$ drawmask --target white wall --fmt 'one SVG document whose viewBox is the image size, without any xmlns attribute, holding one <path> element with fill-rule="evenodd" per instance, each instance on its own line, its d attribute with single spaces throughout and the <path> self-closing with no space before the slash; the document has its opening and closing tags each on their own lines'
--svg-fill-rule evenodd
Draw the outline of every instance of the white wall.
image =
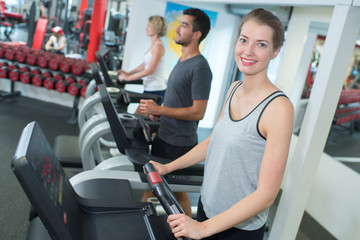
<svg viewBox="0 0 360 240">
<path fill-rule="evenodd" d="M 180 1 L 173 1 L 175 3 L 217 12 L 218 14 L 215 28 L 211 29 L 213 36 L 213 41 L 207 58 L 213 74 L 213 79 L 209 101 L 206 113 L 204 119 L 199 124 L 200 127 L 211 128 L 213 127 L 222 106 L 219 105 L 224 96 L 226 82 L 228 78 L 229 66 L 232 58 L 239 19 L 238 17 L 227 13 L 224 4 L 184 3 Z M 155 14 L 164 15 L 167 1 L 157 0 L 132 0 L 131 16 L 130 16 L 124 54 L 123 67 L 126 71 L 135 67 L 141 63 L 144 53 L 150 45 L 149 39 L 145 34 L 145 28 L 148 17 Z M 137 88 L 131 88 L 132 90 L 136 89 L 140 91 L 143 89 Z"/>
<path fill-rule="evenodd" d="M 356 172 L 323 152 L 320 161 L 319 166 L 312 184 L 313 186 L 306 205 L 306 211 L 315 219 L 337 239 L 349 240 L 356 239 L 360 239 L 360 209 L 359 205 L 360 201 L 360 191 L 358 191 L 360 184 L 360 175 Z M 293 159 L 298 137 L 293 134 L 289 155 L 289 162 Z M 289 166 L 291 162 L 286 165 Z"/>
</svg>

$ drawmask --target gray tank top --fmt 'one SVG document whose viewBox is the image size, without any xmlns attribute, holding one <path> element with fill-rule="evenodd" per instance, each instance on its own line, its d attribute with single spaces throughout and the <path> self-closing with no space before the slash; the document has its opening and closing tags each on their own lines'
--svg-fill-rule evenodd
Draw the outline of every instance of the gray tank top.
<svg viewBox="0 0 360 240">
<path fill-rule="evenodd" d="M 259 131 L 258 126 L 261 115 L 268 104 L 275 98 L 279 96 L 286 96 L 280 91 L 274 92 L 260 103 L 245 117 L 239 120 L 233 120 L 230 115 L 230 102 L 235 91 L 241 83 L 239 82 L 232 91 L 225 105 L 223 117 L 218 122 L 214 128 L 208 149 L 205 165 L 204 181 L 201 190 L 201 200 L 208 219 L 225 211 L 244 198 L 256 190 L 258 184 L 259 172 L 262 159 L 265 147 L 266 139 Z M 268 212 L 268 208 L 255 216 L 235 226 L 237 228 L 245 230 L 254 230 L 263 226 L 267 220 Z"/>
</svg>

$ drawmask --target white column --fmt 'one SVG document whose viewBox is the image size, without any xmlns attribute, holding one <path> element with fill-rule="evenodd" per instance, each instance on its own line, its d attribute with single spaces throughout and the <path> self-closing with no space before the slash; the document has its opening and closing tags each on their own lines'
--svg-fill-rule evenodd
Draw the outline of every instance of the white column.
<svg viewBox="0 0 360 240">
<path fill-rule="evenodd" d="M 309 42 L 309 29 L 311 21 L 329 22 L 333 9 L 332 7 L 295 7 L 288 25 L 286 39 L 275 84 L 278 87 L 288 95 L 292 101 L 297 101 L 297 94 L 292 98 L 292 94 L 302 90 L 303 86 L 300 86 L 301 89 L 295 89 L 294 84 L 298 88 L 300 83 L 296 82 L 304 75 L 303 70 L 304 66 L 302 66 L 304 57 L 305 57 L 304 52 L 308 46 Z M 304 79 L 299 81 L 306 81 Z M 292 102 L 296 105 L 296 102 Z"/>
<path fill-rule="evenodd" d="M 299 59 L 299 64 L 294 80 L 292 90 L 290 96 L 289 96 L 296 109 L 297 109 L 297 104 L 301 97 L 306 80 L 308 72 L 309 67 L 311 62 L 312 55 L 315 43 L 317 36 L 317 34 L 313 32 L 309 32 L 307 35 L 303 48 L 302 52 Z"/>
<path fill-rule="evenodd" d="M 337 5 L 334 9 L 324 47 L 323 55 L 320 62 L 302 127 L 297 144 L 285 182 L 281 198 L 270 234 L 269 240 L 288 240 L 295 239 L 307 202 L 314 178 L 332 121 L 350 60 L 359 31 L 360 13 L 360 8 L 341 5 Z"/>
<path fill-rule="evenodd" d="M 304 105 L 307 100 L 300 101 L 303 90 L 311 61 L 313 50 L 317 36 L 317 34 L 313 32 L 309 32 L 307 35 L 303 49 L 303 50 L 299 59 L 299 65 L 294 79 L 292 91 L 289 97 L 293 104 L 295 109 L 294 116 L 294 121 L 293 132 L 298 132 L 301 127 L 303 117 L 304 109 Z"/>
</svg>

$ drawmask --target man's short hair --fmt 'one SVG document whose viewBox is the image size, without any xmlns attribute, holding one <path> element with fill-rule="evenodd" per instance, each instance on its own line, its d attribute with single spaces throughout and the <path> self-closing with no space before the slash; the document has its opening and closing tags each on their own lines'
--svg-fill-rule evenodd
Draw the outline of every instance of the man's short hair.
<svg viewBox="0 0 360 240">
<path fill-rule="evenodd" d="M 189 15 L 194 17 L 193 26 L 193 32 L 198 31 L 202 32 L 201 33 L 201 36 L 199 40 L 199 44 L 207 35 L 210 30 L 210 19 L 207 14 L 203 11 L 197 8 L 188 8 L 183 11 L 183 15 Z"/>
</svg>

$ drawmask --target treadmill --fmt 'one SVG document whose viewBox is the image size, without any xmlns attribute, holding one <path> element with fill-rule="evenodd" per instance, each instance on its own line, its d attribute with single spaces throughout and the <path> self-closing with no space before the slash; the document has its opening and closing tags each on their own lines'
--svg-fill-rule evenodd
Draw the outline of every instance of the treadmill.
<svg viewBox="0 0 360 240">
<path fill-rule="evenodd" d="M 137 126 L 131 130 L 124 126 L 129 125 L 129 121 L 134 122 L 134 115 L 129 114 L 125 114 L 121 117 L 118 116 L 105 85 L 102 80 L 95 64 L 91 64 L 91 67 L 93 74 L 98 86 L 98 90 L 100 94 L 102 103 L 109 123 L 108 124 L 110 128 L 117 146 L 120 152 L 128 157 L 129 161 L 133 164 L 134 168 L 133 170 L 139 173 L 142 179 L 143 166 L 151 160 L 152 160 L 162 163 L 169 163 L 168 159 L 157 157 L 150 154 L 149 146 L 152 142 L 151 132 L 149 127 L 141 116 L 136 116 Z M 174 172 L 165 176 L 170 185 L 171 183 L 178 184 L 201 185 L 203 178 L 203 172 L 204 164 L 196 164 L 196 165 L 183 169 Z M 99 164 L 103 167 L 102 169 L 110 169 L 105 167 L 110 163 L 106 160 Z M 117 169 L 116 168 L 116 156 L 111 164 L 111 169 Z M 121 170 L 121 165 L 124 164 L 123 158 L 119 163 L 119 170 Z M 83 166 L 89 163 L 83 162 Z M 83 161 L 89 160 L 84 158 Z M 100 169 L 100 166 L 95 168 Z"/>
<path fill-rule="evenodd" d="M 109 74 L 104 58 L 107 53 L 108 49 L 103 55 L 99 52 L 96 53 L 97 58 L 104 75 L 106 75 L 106 84 L 111 97 L 118 113 L 126 113 L 130 103 L 138 103 L 142 99 L 151 99 L 157 102 L 161 96 L 153 94 L 143 94 L 127 91 L 124 89 L 126 84 L 143 84 L 142 80 L 120 82 L 115 79 L 112 80 Z M 69 167 L 81 169 L 83 167 L 80 155 L 80 150 L 77 146 L 79 145 L 79 140 L 78 136 L 64 135 L 60 135 L 55 138 L 53 147 L 63 167 Z M 87 98 L 84 103 L 83 107 L 87 106 L 87 110 L 80 109 L 78 118 L 79 128 L 81 129 L 88 117 L 89 113 L 88 109 L 92 108 L 100 101 L 95 93 Z M 159 123 L 151 123 L 152 132 L 156 132 L 159 126 Z M 152 122 L 149 119 L 145 121 Z"/>
<path fill-rule="evenodd" d="M 106 56 L 109 49 L 103 53 L 102 55 L 100 51 L 95 52 L 96 56 L 96 57 L 102 73 L 104 78 L 104 83 L 105 83 L 107 87 L 114 88 L 122 89 L 121 92 L 122 97 L 125 98 L 124 94 L 125 92 L 127 97 L 128 97 L 127 101 L 133 103 L 139 103 L 141 98 L 142 99 L 152 99 L 156 102 L 162 98 L 160 95 L 143 93 L 139 93 L 131 91 L 128 91 L 124 90 L 126 84 L 143 84 L 143 80 L 142 79 L 131 81 L 125 81 L 119 82 L 117 79 L 117 75 L 116 78 L 110 76 L 108 68 L 104 59 L 104 56 Z"/>
<path fill-rule="evenodd" d="M 158 216 L 152 203 L 137 202 L 133 198 L 128 180 L 103 178 L 90 179 L 73 187 L 56 157 L 37 122 L 31 122 L 24 129 L 20 138 L 11 166 L 13 171 L 34 208 L 39 215 L 30 222 L 27 238 L 29 240 L 57 239 L 61 240 L 82 239 L 90 240 L 94 239 L 109 240 L 118 239 L 131 240 L 175 239 L 166 221 L 166 216 Z M 165 199 L 172 198 L 165 195 Z"/>
</svg>

